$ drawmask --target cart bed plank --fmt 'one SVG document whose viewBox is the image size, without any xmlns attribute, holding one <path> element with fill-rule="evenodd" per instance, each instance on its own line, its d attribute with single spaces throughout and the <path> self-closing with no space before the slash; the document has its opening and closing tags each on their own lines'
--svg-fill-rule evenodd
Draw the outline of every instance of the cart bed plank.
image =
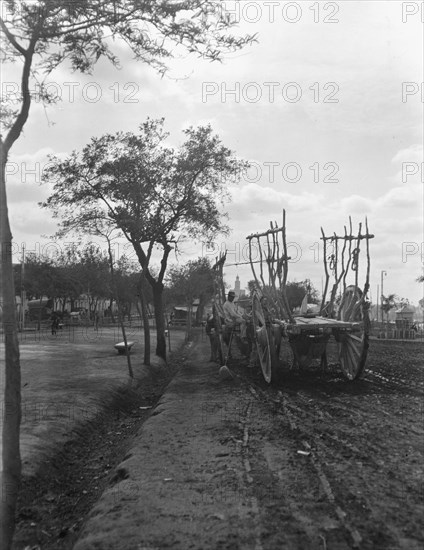
<svg viewBox="0 0 424 550">
<path fill-rule="evenodd" d="M 352 328 L 361 324 L 357 322 L 348 322 L 325 318 L 326 317 L 296 317 L 294 323 L 290 323 L 286 325 L 288 329 L 293 328 L 309 328 L 313 329 L 320 328 Z"/>
</svg>

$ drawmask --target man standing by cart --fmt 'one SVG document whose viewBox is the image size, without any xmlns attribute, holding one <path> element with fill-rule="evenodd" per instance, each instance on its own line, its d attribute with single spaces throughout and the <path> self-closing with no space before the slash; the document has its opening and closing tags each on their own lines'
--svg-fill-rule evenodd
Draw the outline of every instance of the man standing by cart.
<svg viewBox="0 0 424 550">
<path fill-rule="evenodd" d="M 246 340 L 246 322 L 243 316 L 240 314 L 236 305 L 234 302 L 235 296 L 235 292 L 232 290 L 230 290 L 227 296 L 227 300 L 225 302 L 223 306 L 223 311 L 225 316 L 225 320 L 226 324 L 233 327 L 240 326 L 240 337 L 244 340 Z"/>
</svg>

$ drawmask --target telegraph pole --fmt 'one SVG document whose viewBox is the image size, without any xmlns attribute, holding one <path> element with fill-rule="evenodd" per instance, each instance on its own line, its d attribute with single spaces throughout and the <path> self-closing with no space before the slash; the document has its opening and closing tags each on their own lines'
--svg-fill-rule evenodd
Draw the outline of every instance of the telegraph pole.
<svg viewBox="0 0 424 550">
<path fill-rule="evenodd" d="M 25 326 L 25 283 L 24 285 L 25 277 L 25 244 L 22 244 L 22 254 L 21 277 L 21 330 L 23 333 Z"/>
<path fill-rule="evenodd" d="M 377 285 L 377 295 L 376 300 L 377 298 L 376 315 L 376 319 L 378 322 L 379 316 L 379 285 Z"/>
<path fill-rule="evenodd" d="M 383 275 L 386 276 L 387 276 L 387 272 L 383 270 L 381 272 L 381 320 L 382 324 L 384 322 L 383 317 L 383 295 L 384 297 L 383 288 Z"/>
</svg>

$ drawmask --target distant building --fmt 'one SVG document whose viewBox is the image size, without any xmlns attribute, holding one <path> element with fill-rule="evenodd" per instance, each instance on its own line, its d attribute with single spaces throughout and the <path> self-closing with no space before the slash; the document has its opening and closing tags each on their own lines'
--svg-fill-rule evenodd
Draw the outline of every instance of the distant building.
<svg viewBox="0 0 424 550">
<path fill-rule="evenodd" d="M 414 309 L 408 305 L 404 305 L 399 309 L 395 313 L 396 317 L 395 322 L 397 328 L 402 329 L 408 329 L 413 325 Z"/>
<path fill-rule="evenodd" d="M 242 298 L 246 295 L 245 290 L 241 289 L 240 286 L 240 280 L 238 274 L 236 277 L 234 288 L 236 299 Z"/>
<path fill-rule="evenodd" d="M 186 306 L 174 306 L 171 315 L 171 324 L 176 325 L 186 325 L 188 320 L 189 312 L 189 308 Z M 199 299 L 195 299 L 191 307 L 191 322 L 195 324 L 197 310 L 199 305 Z"/>
</svg>

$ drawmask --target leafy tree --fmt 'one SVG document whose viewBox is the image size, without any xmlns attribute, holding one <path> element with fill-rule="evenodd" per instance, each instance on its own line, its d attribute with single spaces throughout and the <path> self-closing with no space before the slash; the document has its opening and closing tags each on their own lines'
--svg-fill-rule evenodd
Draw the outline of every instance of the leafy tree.
<svg viewBox="0 0 424 550">
<path fill-rule="evenodd" d="M 143 279 L 138 262 L 134 262 L 124 255 L 117 260 L 115 269 L 116 287 L 117 293 L 125 311 L 125 315 L 130 315 L 133 307 L 137 307 L 138 303 L 140 300 L 140 286 L 142 285 L 146 301 L 146 305 L 153 302 L 153 297 L 151 287 L 146 282 L 142 283 L 142 279 Z"/>
<path fill-rule="evenodd" d="M 126 256 L 123 256 L 117 260 L 115 270 L 115 289 L 117 293 L 117 297 L 122 305 L 123 314 L 128 316 L 128 321 L 130 318 L 132 307 L 137 303 L 138 297 L 139 268 L 132 263 Z"/>
<path fill-rule="evenodd" d="M 168 297 L 173 303 L 183 302 L 187 305 L 188 311 L 188 335 L 191 327 L 191 310 L 194 300 L 198 298 L 199 302 L 196 313 L 196 323 L 200 322 L 202 318 L 205 305 L 214 295 L 214 274 L 208 258 L 201 257 L 194 261 L 190 261 L 183 265 L 170 267 L 168 275 Z"/>
<path fill-rule="evenodd" d="M 186 264 L 182 266 L 174 266 L 169 269 L 168 277 L 169 285 L 167 296 L 169 302 L 180 303 L 184 303 L 187 308 L 186 340 L 188 340 L 191 334 L 192 314 L 193 301 L 194 301 L 196 292 L 191 283 L 190 270 L 190 264 Z"/>
<path fill-rule="evenodd" d="M 28 254 L 25 259 L 24 280 L 22 280 L 22 266 L 20 265 L 15 267 L 15 287 L 20 294 L 24 290 L 27 299 L 31 300 L 44 297 L 53 298 L 55 295 L 55 283 L 56 275 L 54 266 L 52 260 L 48 259 L 43 259 L 34 254 Z"/>
<path fill-rule="evenodd" d="M 105 233 L 104 235 L 107 241 L 108 251 L 108 257 L 109 263 L 111 284 L 112 290 L 116 297 L 117 306 L 118 312 L 118 318 L 122 333 L 124 342 L 128 368 L 130 378 L 133 378 L 133 371 L 131 362 L 130 351 L 128 344 L 121 303 L 116 280 L 115 269 L 115 263 L 112 251 L 111 242 L 111 237 L 109 233 Z"/>
<path fill-rule="evenodd" d="M 110 273 L 110 269 L 108 259 L 103 254 L 101 250 L 97 245 L 91 244 L 87 244 L 82 250 L 78 252 L 79 261 L 75 266 L 75 271 L 83 290 L 83 292 L 87 297 L 89 312 L 89 317 L 92 318 L 97 308 L 99 299 L 107 296 L 111 294 Z"/>
<path fill-rule="evenodd" d="M 74 308 L 74 303 L 81 295 L 87 287 L 84 280 L 81 280 L 81 271 L 79 268 L 80 258 L 79 249 L 75 244 L 67 247 L 55 258 L 55 297 L 61 304 L 61 310 L 64 311 L 67 303 L 69 300 L 71 312 Z"/>
<path fill-rule="evenodd" d="M 33 254 L 28 254 L 25 259 L 24 280 L 22 280 L 22 265 L 15 266 L 15 288 L 20 293 L 24 290 L 28 300 L 46 297 L 60 302 L 63 310 L 67 301 L 77 299 L 84 293 L 87 297 L 91 316 L 96 309 L 99 298 L 108 297 L 111 293 L 108 261 L 98 246 L 89 243 L 81 249 L 76 246 L 69 247 L 55 258 L 40 258 Z"/>
<path fill-rule="evenodd" d="M 185 141 L 178 150 L 165 145 L 168 134 L 163 130 L 164 120 L 148 120 L 140 126 L 139 134 L 118 132 L 93 139 L 80 153 L 74 152 L 64 160 L 52 157 L 51 167 L 45 173 L 45 179 L 54 182 L 53 192 L 41 206 L 51 210 L 54 217 L 60 220 L 60 235 L 72 231 L 93 231 L 93 221 L 120 231 L 131 244 L 136 254 L 144 276 L 152 287 L 157 331 L 157 355 L 166 359 L 165 327 L 162 295 L 169 254 L 184 239 L 205 236 L 210 240 L 218 233 L 227 233 L 228 227 L 223 223 L 220 209 L 229 198 L 226 186 L 227 179 L 236 180 L 248 164 L 237 159 L 230 150 L 223 146 L 218 136 L 214 135 L 210 126 L 195 128 L 191 127 L 184 131 Z M 159 272 L 155 277 L 150 267 L 154 251 L 161 256 Z"/>
<path fill-rule="evenodd" d="M 4 39 L 2 43 L 2 64 L 21 61 L 20 88 L 14 97 L 1 97 L 3 126 L 0 139 L 0 233 L 1 255 L 0 273 L 6 365 L 5 376 L 5 398 L 14 413 L 5 416 L 3 432 L 4 436 L 2 486 L 9 486 L 8 499 L 2 499 L 0 511 L 0 539 L 2 548 L 6 550 L 10 547 L 14 529 L 14 515 L 19 487 L 21 467 L 19 441 L 19 430 L 21 413 L 19 348 L 15 312 L 11 242 L 12 238 L 8 214 L 6 187 L 6 164 L 12 147 L 21 134 L 29 115 L 32 98 L 31 90 L 41 75 L 47 76 L 64 61 L 69 62 L 72 70 L 89 73 L 100 58 L 105 57 L 118 67 L 119 61 L 111 48 L 118 42 L 110 39 L 120 38 L 133 52 L 137 60 L 155 67 L 162 75 L 166 70 L 166 60 L 182 49 L 210 60 L 220 60 L 225 52 L 238 50 L 255 39 L 251 36 L 237 37 L 227 32 L 234 25 L 215 0 L 189 0 L 182 2 L 167 0 L 156 2 L 141 0 L 68 0 L 40 0 L 36 2 L 21 0 L 3 0 L 0 26 Z M 54 100 L 42 84 L 38 95 L 47 103 Z"/>
<path fill-rule="evenodd" d="M 318 291 L 314 287 L 309 279 L 305 279 L 304 281 L 296 282 L 288 282 L 286 286 L 286 293 L 289 305 L 292 311 L 297 307 L 300 307 L 305 296 L 308 295 L 308 303 L 318 303 Z"/>
<path fill-rule="evenodd" d="M 396 294 L 390 294 L 386 296 L 382 295 L 381 300 L 381 308 L 386 315 L 386 320 L 388 323 L 388 319 L 389 313 L 397 304 L 397 298 Z"/>
<path fill-rule="evenodd" d="M 293 311 L 296 307 L 300 307 L 305 296 L 308 295 L 308 303 L 318 303 L 319 294 L 309 279 L 305 279 L 304 281 L 297 282 L 295 281 L 286 283 L 286 294 L 290 308 Z M 254 279 L 248 282 L 248 288 L 251 296 L 257 285 Z M 272 297 L 275 292 L 272 287 L 266 287 L 266 294 Z"/>
<path fill-rule="evenodd" d="M 199 324 L 203 320 L 205 306 L 214 295 L 214 273 L 211 264 L 207 258 L 203 257 L 194 262 L 192 268 L 192 275 L 193 285 L 195 286 L 197 297 L 199 301 L 198 308 L 196 314 L 196 323 Z"/>
<path fill-rule="evenodd" d="M 150 366 L 150 325 L 148 309 L 148 303 L 153 300 L 151 288 L 146 281 L 138 266 L 123 256 L 118 260 L 115 272 L 115 287 L 118 302 L 122 305 L 123 312 L 129 316 L 131 311 L 132 305 L 135 304 L 143 324 L 144 336 L 144 355 L 143 364 Z"/>
<path fill-rule="evenodd" d="M 27 300 L 31 300 L 40 299 L 40 307 L 36 316 L 38 321 L 38 328 L 39 330 L 42 318 L 41 300 L 45 297 L 52 300 L 52 304 L 56 295 L 57 275 L 57 271 L 51 259 L 41 258 L 34 254 L 28 254 L 25 259 L 24 275 L 22 278 L 22 265 L 16 266 L 14 271 L 15 275 L 15 289 L 22 295 L 23 291 Z"/>
<path fill-rule="evenodd" d="M 247 285 L 250 297 L 251 296 L 252 296 L 254 291 L 257 286 L 256 282 L 253 278 L 252 280 L 249 280 Z"/>
</svg>

